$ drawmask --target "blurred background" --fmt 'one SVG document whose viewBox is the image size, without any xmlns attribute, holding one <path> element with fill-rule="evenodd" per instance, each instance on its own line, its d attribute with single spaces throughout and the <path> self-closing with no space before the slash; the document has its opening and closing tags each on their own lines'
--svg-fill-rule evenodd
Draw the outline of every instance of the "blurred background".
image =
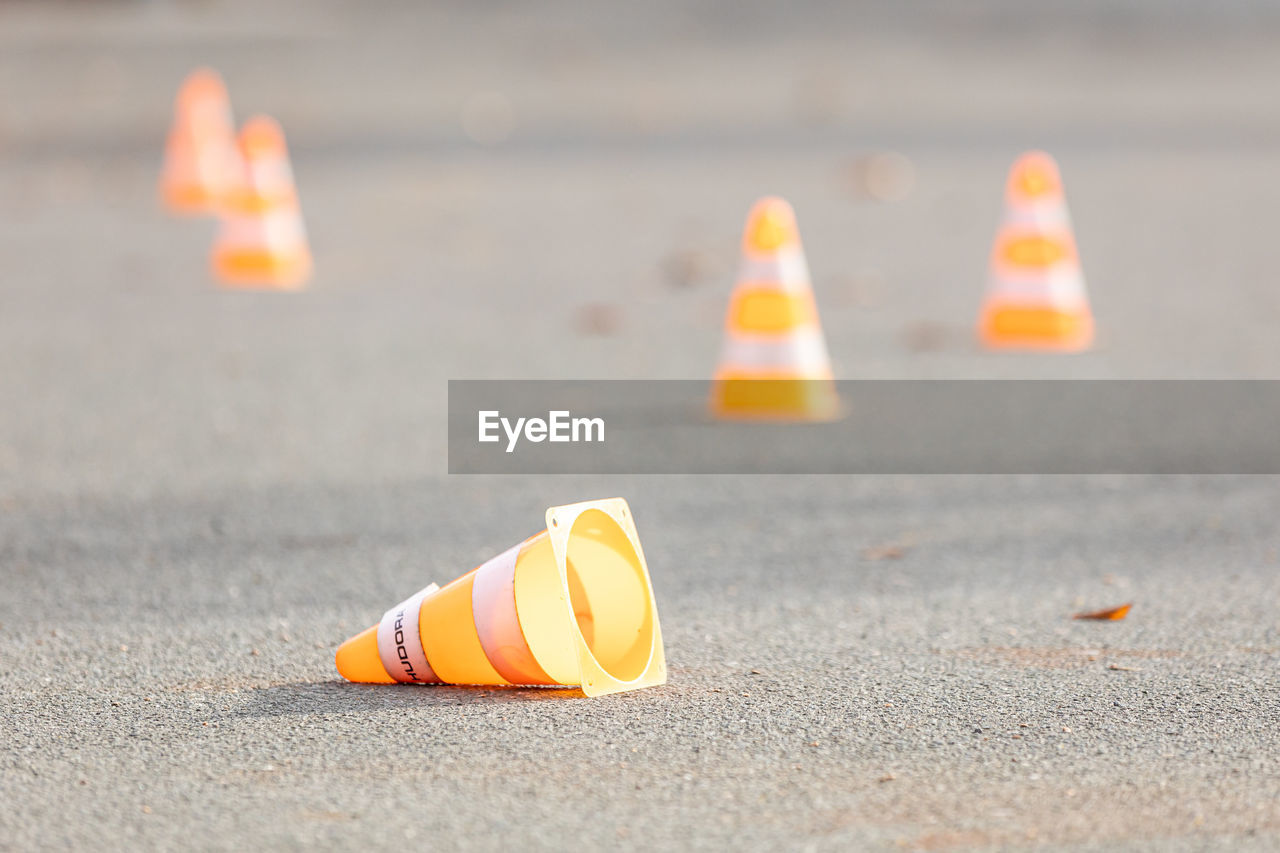
<svg viewBox="0 0 1280 853">
<path fill-rule="evenodd" d="M 1279 180 L 1280 10 L 1268 2 L 877 3 L 413 4 L 206 2 L 0 3 L 0 359 L 11 403 L 0 427 L 0 477 L 6 489 L 193 489 L 204 483 L 441 474 L 445 378 L 703 378 L 714 368 L 743 218 L 756 196 L 781 194 L 795 205 L 838 378 L 969 377 L 1259 378 L 1280 376 L 1279 242 L 1271 238 Z M 198 64 L 221 71 L 239 122 L 259 111 L 278 117 L 287 134 L 317 268 L 312 290 L 298 297 L 218 291 L 207 270 L 212 223 L 168 218 L 156 201 L 156 182 L 177 85 Z M 973 337 L 1006 171 L 1020 151 L 1046 148 L 1060 161 L 1100 334 L 1096 351 L 1068 359 L 984 354 Z"/>
</svg>

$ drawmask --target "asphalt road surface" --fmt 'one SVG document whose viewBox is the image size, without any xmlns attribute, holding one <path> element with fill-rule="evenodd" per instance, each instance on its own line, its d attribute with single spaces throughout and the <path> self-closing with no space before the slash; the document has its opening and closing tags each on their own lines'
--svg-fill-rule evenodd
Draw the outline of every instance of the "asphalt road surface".
<svg viewBox="0 0 1280 853">
<path fill-rule="evenodd" d="M 1279 378 L 1280 16 L 1265 4 L 1074 3 L 1028 11 L 1020 4 L 715 5 L 371 6 L 245 2 L 0 4 L 0 849 L 565 849 L 1273 850 L 1280 846 L 1280 481 L 1269 477 L 449 477 L 444 473 L 447 378 L 700 378 L 712 370 L 743 216 L 755 196 L 780 193 L 795 204 L 837 373 L 845 378 Z M 539 529 L 546 506 L 615 494 L 630 499 L 652 572 L 671 667 L 668 686 L 593 700 L 569 691 L 354 686 L 338 679 L 334 648 L 426 581 L 447 581 Z M 203 62 L 223 71 L 239 117 L 268 111 L 287 131 L 318 270 L 311 291 L 297 295 L 221 292 L 206 274 L 212 222 L 168 218 L 155 203 L 155 181 L 173 93 L 184 73 Z M 971 342 L 1006 167 L 1032 145 L 1059 157 L 1099 326 L 1099 347 L 1080 357 L 988 356 Z M 1125 622 L 1073 622 L 1072 612 L 1131 602 Z"/>
</svg>

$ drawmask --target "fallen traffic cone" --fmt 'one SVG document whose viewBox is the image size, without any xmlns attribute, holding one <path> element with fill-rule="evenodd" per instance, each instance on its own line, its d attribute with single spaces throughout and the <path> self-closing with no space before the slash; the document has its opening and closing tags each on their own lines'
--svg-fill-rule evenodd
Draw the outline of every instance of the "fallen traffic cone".
<svg viewBox="0 0 1280 853">
<path fill-rule="evenodd" d="M 578 686 L 590 697 L 666 683 L 664 648 L 647 568 L 627 503 L 621 497 L 551 508 L 546 512 L 547 529 L 495 557 L 441 589 L 431 585 L 385 613 L 380 623 L 344 642 L 335 655 L 338 671 L 346 680 L 364 683 L 448 683 L 452 684 Z"/>
<path fill-rule="evenodd" d="M 168 136 L 160 187 L 161 198 L 168 208 L 177 213 L 200 214 L 213 212 L 237 181 L 239 172 L 232 113 L 225 86 L 217 73 L 209 69 L 200 69 L 187 76 L 176 99 L 174 121 Z"/>
<path fill-rule="evenodd" d="M 980 320 L 979 335 L 986 346 L 994 348 L 1019 348 L 1076 351 L 1087 349 L 1093 341 L 1094 325 L 1057 165 L 1047 153 L 1031 152 L 1020 157 L 1011 170 L 1008 180 L 1003 220 L 993 248 L 988 289 Z"/>
<path fill-rule="evenodd" d="M 724 344 L 712 388 L 711 409 L 716 416 L 728 418 L 823 421 L 839 416 L 839 405 L 824 337 L 821 330 L 806 263 L 791 205 L 779 198 L 767 197 L 756 202 L 749 215 L 743 237 L 742 264 L 726 317 Z"/>
<path fill-rule="evenodd" d="M 312 261 L 282 130 L 272 118 L 260 116 L 249 120 L 242 130 L 239 139 L 240 156 L 243 163 L 243 176 L 238 186 L 230 193 L 222 207 L 222 227 L 214 247 L 212 260 L 215 275 L 227 285 L 296 290 L 304 285 L 312 270 Z"/>
</svg>

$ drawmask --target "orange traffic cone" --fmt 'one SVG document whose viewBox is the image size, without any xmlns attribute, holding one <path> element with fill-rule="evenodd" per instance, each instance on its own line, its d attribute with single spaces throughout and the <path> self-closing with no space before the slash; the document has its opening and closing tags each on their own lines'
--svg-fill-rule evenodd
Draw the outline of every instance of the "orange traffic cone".
<svg viewBox="0 0 1280 853">
<path fill-rule="evenodd" d="M 300 289 L 312 272 L 312 261 L 282 130 L 272 118 L 260 116 L 249 120 L 241 131 L 239 145 L 244 170 L 242 180 L 222 206 L 222 227 L 214 247 L 212 261 L 215 275 L 227 285 L 281 289 Z"/>
<path fill-rule="evenodd" d="M 1093 341 L 1094 326 L 1057 163 L 1045 152 L 1030 152 L 1017 159 L 1007 181 L 1004 217 L 992 251 L 989 285 L 979 324 L 980 337 L 986 346 L 994 348 L 1019 348 L 1076 351 L 1087 349 Z"/>
<path fill-rule="evenodd" d="M 231 109 L 224 82 L 214 70 L 200 69 L 187 76 L 176 100 L 174 121 L 169 133 L 159 193 L 166 206 L 176 213 L 193 214 L 213 212 L 238 178 L 238 160 Z"/>
<path fill-rule="evenodd" d="M 343 643 L 336 653 L 336 669 L 349 681 L 367 683 L 440 683 L 482 685 L 580 686 L 585 695 L 596 696 L 666 683 L 664 648 L 648 572 L 628 505 L 621 497 L 551 508 L 546 512 L 546 530 L 501 553 L 442 589 L 433 584 L 387 611 L 379 623 Z"/>
<path fill-rule="evenodd" d="M 839 416 L 839 404 L 792 206 L 780 198 L 766 197 L 756 202 L 749 215 L 743 238 L 743 261 L 727 314 L 724 343 L 711 394 L 711 410 L 716 416 L 730 418 L 822 421 Z"/>
</svg>

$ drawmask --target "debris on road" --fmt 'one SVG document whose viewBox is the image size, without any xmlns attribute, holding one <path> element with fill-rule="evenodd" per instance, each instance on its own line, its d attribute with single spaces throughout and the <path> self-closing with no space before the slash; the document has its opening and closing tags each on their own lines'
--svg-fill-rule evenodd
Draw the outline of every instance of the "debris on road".
<svg viewBox="0 0 1280 853">
<path fill-rule="evenodd" d="M 910 324 L 903 329 L 901 337 L 904 347 L 911 353 L 939 352 L 947 348 L 952 336 L 948 327 L 942 324 L 922 321 Z"/>
<path fill-rule="evenodd" d="M 601 303 L 589 303 L 579 307 L 575 320 L 575 326 L 580 333 L 587 336 L 599 336 L 603 337 L 612 336 L 618 333 L 622 325 L 623 315 L 621 309 L 613 305 Z"/>
<path fill-rule="evenodd" d="M 868 547 L 861 552 L 862 559 L 868 561 L 895 560 L 902 559 L 910 549 L 910 545 L 893 543 L 888 543 L 883 545 Z"/>
<path fill-rule="evenodd" d="M 665 282 L 673 288 L 686 289 L 715 281 L 722 277 L 726 266 L 717 255 L 704 249 L 692 248 L 681 248 L 673 251 L 664 259 L 661 265 Z"/>
<path fill-rule="evenodd" d="M 895 202 L 904 200 L 911 194 L 915 181 L 915 169 L 910 159 L 898 152 L 886 151 L 860 157 L 853 161 L 849 171 L 853 191 L 857 197 L 882 202 Z"/>
<path fill-rule="evenodd" d="M 1076 620 L 1109 621 L 1119 621 L 1125 618 L 1133 605 L 1131 602 L 1115 607 L 1101 610 L 1077 613 L 1071 617 Z"/>
</svg>

